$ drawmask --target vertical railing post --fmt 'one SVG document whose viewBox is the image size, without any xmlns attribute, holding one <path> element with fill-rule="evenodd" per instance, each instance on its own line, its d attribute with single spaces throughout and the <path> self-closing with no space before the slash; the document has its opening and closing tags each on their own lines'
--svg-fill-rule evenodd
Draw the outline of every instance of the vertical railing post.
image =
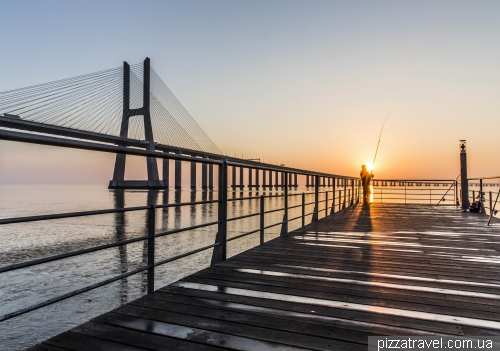
<svg viewBox="0 0 500 351">
<path fill-rule="evenodd" d="M 315 193 L 315 206 L 312 221 L 318 221 L 319 203 L 319 175 L 315 175 L 314 181 Z"/>
<path fill-rule="evenodd" d="M 303 192 L 301 197 L 302 199 L 302 227 L 306 226 L 305 225 L 305 193 Z"/>
<path fill-rule="evenodd" d="M 459 207 L 460 205 L 458 194 L 458 181 L 455 181 L 455 196 L 456 206 Z"/>
<path fill-rule="evenodd" d="M 429 200 L 430 202 L 428 203 L 432 204 L 432 189 L 429 189 Z"/>
<path fill-rule="evenodd" d="M 261 246 L 264 242 L 264 231 L 265 221 L 264 223 L 265 213 L 264 215 L 265 210 L 264 205 L 265 207 L 265 200 L 264 195 L 261 195 L 260 198 L 260 244 Z"/>
<path fill-rule="evenodd" d="M 342 209 L 345 209 L 346 207 L 347 188 L 347 180 L 345 179 L 343 179 L 344 190 L 344 194 L 343 201 Z"/>
<path fill-rule="evenodd" d="M 220 203 L 219 201 L 221 211 L 218 213 L 219 225 L 219 229 L 221 233 L 222 260 L 226 260 L 227 246 L 226 248 L 227 240 L 227 186 L 227 177 L 228 165 L 226 160 L 224 160 L 220 168 L 219 175 L 219 195 Z"/>
<path fill-rule="evenodd" d="M 218 180 L 218 229 L 215 241 L 216 246 L 214 246 L 211 263 L 213 265 L 226 259 L 227 247 L 226 248 L 227 240 L 227 185 L 228 167 L 227 160 L 225 160 L 219 165 Z"/>
<path fill-rule="evenodd" d="M 350 205 L 352 206 L 354 203 L 355 192 L 354 179 L 351 179 L 351 187 L 352 191 L 351 189 Z"/>
<path fill-rule="evenodd" d="M 282 180 L 285 183 L 281 184 L 284 186 L 284 213 L 282 227 L 280 235 L 284 235 L 288 233 L 288 206 L 289 208 L 288 201 L 288 193 L 289 195 L 288 183 L 289 179 L 288 172 L 283 172 L 282 175 L 283 175 Z"/>
<path fill-rule="evenodd" d="M 325 217 L 329 216 L 328 215 L 328 209 L 329 205 L 328 200 L 328 189 L 325 193 Z"/>
<path fill-rule="evenodd" d="M 339 194 L 338 199 L 339 197 L 339 211 L 341 211 L 342 199 L 342 190 L 339 190 L 338 192 Z"/>
<path fill-rule="evenodd" d="M 359 204 L 360 200 L 361 186 L 361 183 L 358 179 L 357 182 L 357 201 Z"/>
<path fill-rule="evenodd" d="M 336 188 L 336 178 L 333 178 L 332 181 L 332 188 L 333 186 L 332 193 L 332 197 L 333 197 L 332 201 L 332 205 L 331 209 L 330 214 L 333 214 L 335 212 L 335 208 Z"/>
<path fill-rule="evenodd" d="M 148 210 L 148 231 L 147 229 L 148 237 L 148 250 L 147 263 L 148 267 L 147 272 L 147 290 L 148 294 L 153 293 L 154 291 L 154 279 L 155 273 L 154 275 L 155 263 L 155 205 L 150 203 Z"/>
</svg>

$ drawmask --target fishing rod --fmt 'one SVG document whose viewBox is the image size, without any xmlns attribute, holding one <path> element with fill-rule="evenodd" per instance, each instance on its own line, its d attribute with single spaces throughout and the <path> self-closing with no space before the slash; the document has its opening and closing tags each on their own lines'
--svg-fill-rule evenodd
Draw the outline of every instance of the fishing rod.
<svg viewBox="0 0 500 351">
<path fill-rule="evenodd" d="M 383 123 L 380 133 L 379 137 L 375 154 L 373 163 L 372 164 L 372 169 L 370 175 L 373 176 L 373 170 L 374 168 L 377 155 L 380 143 L 383 130 L 387 119 L 391 112 L 389 112 L 386 116 Z"/>
<path fill-rule="evenodd" d="M 461 174 L 459 174 L 451 185 L 440 200 L 436 205 L 437 207 L 443 200 L 443 202 L 446 201 L 445 198 L 447 194 L 456 183 L 458 179 L 459 177 L 460 179 Z M 469 162 L 467 165 L 467 169 L 470 165 L 470 164 Z M 481 202 L 482 200 L 482 194 L 480 194 L 481 198 Z M 458 200 L 458 199 L 459 198 L 455 199 Z"/>
<path fill-rule="evenodd" d="M 489 226 L 490 222 L 493 217 L 497 212 L 496 210 L 495 210 L 498 199 L 500 194 L 500 189 L 498 193 L 497 194 L 497 195 L 494 205 L 492 209 L 490 209 L 490 213 L 487 225 Z"/>
<path fill-rule="evenodd" d="M 451 185 L 440 200 L 436 205 L 437 207 L 442 201 L 446 201 L 445 198 L 447 194 L 456 183 L 456 182 L 460 176 L 460 174 L 459 174 Z"/>
</svg>

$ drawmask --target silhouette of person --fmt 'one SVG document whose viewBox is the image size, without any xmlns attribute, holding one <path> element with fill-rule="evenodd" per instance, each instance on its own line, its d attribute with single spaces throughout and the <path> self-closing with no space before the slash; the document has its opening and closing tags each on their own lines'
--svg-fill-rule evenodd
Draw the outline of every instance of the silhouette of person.
<svg viewBox="0 0 500 351">
<path fill-rule="evenodd" d="M 360 173 L 360 176 L 363 188 L 363 203 L 366 204 L 370 204 L 370 193 L 371 195 L 370 186 L 370 182 L 374 175 L 369 173 L 366 169 L 366 165 L 362 165 L 362 169 Z"/>
</svg>

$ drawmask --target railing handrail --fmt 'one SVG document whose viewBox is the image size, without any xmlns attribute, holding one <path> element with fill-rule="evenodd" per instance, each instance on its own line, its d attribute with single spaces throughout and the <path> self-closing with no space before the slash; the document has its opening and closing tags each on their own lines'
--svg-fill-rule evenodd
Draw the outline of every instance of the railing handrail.
<svg viewBox="0 0 500 351">
<path fill-rule="evenodd" d="M 232 166 L 274 171 L 285 172 L 303 175 L 326 177 L 342 179 L 351 179 L 358 180 L 359 177 L 340 175 L 316 171 L 311 171 L 289 167 L 255 162 L 248 163 L 238 159 L 227 156 L 219 156 L 223 159 L 213 159 L 200 157 L 196 157 L 165 152 L 150 151 L 134 148 L 115 145 L 64 138 L 45 135 L 19 132 L 8 130 L 0 129 L 0 140 L 4 140 L 44 145 L 64 147 L 94 151 L 125 154 L 137 156 L 146 156 L 164 159 L 169 159 L 194 162 L 199 163 L 222 165 L 225 161 L 227 165 Z"/>
<path fill-rule="evenodd" d="M 471 178 L 467 178 L 468 181 L 473 180 L 477 180 L 494 179 L 499 179 L 500 177 L 500 176 L 492 176 L 490 177 L 479 177 Z"/>
<path fill-rule="evenodd" d="M 456 180 L 452 179 L 382 179 L 374 178 L 373 181 L 384 182 L 413 182 L 423 183 L 442 182 L 453 182 Z"/>
</svg>

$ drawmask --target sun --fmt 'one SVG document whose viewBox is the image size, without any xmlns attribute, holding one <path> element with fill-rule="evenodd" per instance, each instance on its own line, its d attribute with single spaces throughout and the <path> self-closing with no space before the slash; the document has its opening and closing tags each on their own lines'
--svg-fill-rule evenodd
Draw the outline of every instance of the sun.
<svg viewBox="0 0 500 351">
<path fill-rule="evenodd" d="M 374 167 L 373 163 L 371 162 L 367 162 L 366 164 L 366 168 L 368 172 L 372 171 Z"/>
</svg>

